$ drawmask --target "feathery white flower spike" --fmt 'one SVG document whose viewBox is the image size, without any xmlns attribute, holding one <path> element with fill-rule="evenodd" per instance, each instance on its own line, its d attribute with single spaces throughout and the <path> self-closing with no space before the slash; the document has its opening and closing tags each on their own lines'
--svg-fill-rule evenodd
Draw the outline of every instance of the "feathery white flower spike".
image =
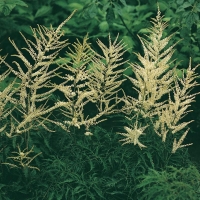
<svg viewBox="0 0 200 200">
<path fill-rule="evenodd" d="M 174 139 L 172 153 L 175 153 L 177 149 L 188 146 L 192 145 L 194 143 L 190 143 L 185 145 L 181 145 L 187 134 L 189 130 L 189 127 L 181 137 L 177 143 L 176 138 Z"/>
<path fill-rule="evenodd" d="M 124 136 L 126 137 L 126 138 L 119 140 L 125 142 L 122 145 L 129 143 L 134 143 L 132 144 L 137 145 L 141 148 L 146 148 L 146 146 L 142 144 L 139 140 L 139 138 L 140 136 L 146 134 L 143 132 L 148 126 L 149 125 L 142 127 L 138 128 L 137 125 L 137 121 L 134 126 L 134 129 L 132 129 L 128 127 L 125 126 L 124 129 L 128 132 L 126 133 L 117 133 Z"/>
</svg>

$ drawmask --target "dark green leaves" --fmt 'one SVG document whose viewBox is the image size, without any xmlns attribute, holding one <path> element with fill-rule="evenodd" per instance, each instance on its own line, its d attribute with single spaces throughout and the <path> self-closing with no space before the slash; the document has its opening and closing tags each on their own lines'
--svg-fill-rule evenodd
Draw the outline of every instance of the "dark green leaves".
<svg viewBox="0 0 200 200">
<path fill-rule="evenodd" d="M 1 0 L 0 3 L 0 13 L 2 13 L 6 16 L 10 14 L 10 13 L 17 5 L 22 6 L 26 6 L 27 8 L 27 4 L 23 1 L 19 0 Z"/>
<path fill-rule="evenodd" d="M 50 6 L 42 6 L 42 7 L 38 9 L 35 15 L 35 18 L 46 16 L 47 14 L 51 13 L 52 9 L 52 7 Z"/>
<path fill-rule="evenodd" d="M 178 0 L 176 1 L 178 5 L 176 12 L 176 13 L 180 13 L 182 16 L 182 23 L 185 23 L 188 28 L 190 29 L 193 24 L 198 22 L 199 18 L 200 6 L 200 2 L 196 2 L 193 0 L 189 0 L 185 2 L 182 0 Z"/>
</svg>

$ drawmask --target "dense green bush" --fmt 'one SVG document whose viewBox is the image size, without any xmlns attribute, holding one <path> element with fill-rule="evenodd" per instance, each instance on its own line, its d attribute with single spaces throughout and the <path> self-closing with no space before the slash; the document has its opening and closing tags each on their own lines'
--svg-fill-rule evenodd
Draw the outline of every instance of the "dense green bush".
<svg viewBox="0 0 200 200">
<path fill-rule="evenodd" d="M 178 200 L 182 200 L 189 199 L 198 200 L 200 197 L 200 174 L 198 170 L 194 166 L 190 166 L 185 168 L 180 168 L 178 169 L 174 167 L 170 166 L 168 166 L 166 170 L 162 171 L 158 171 L 151 169 L 150 168 L 148 174 L 143 175 L 139 177 L 139 182 L 141 182 L 137 185 L 137 189 L 141 189 L 139 195 L 138 195 L 140 200 L 146 199 L 165 200 L 172 200 L 170 199 Z"/>
</svg>

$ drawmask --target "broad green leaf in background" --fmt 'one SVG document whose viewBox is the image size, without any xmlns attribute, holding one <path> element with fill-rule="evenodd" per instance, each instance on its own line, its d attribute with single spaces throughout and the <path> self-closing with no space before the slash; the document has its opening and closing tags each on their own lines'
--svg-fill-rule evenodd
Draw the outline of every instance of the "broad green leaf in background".
<svg viewBox="0 0 200 200">
<path fill-rule="evenodd" d="M 99 30 L 100 28 L 101 32 L 105 32 L 109 30 L 109 26 L 107 22 L 108 21 L 102 21 L 99 25 Z"/>
<path fill-rule="evenodd" d="M 189 29 L 191 27 L 193 23 L 197 22 L 199 19 L 199 13 L 190 12 L 186 18 L 186 24 Z"/>
<path fill-rule="evenodd" d="M 52 11 L 52 7 L 50 6 L 42 6 L 42 7 L 38 9 L 35 15 L 35 18 L 42 17 L 46 15 Z"/>
<path fill-rule="evenodd" d="M 193 4 L 195 1 L 196 0 L 188 0 L 189 3 Z"/>
<path fill-rule="evenodd" d="M 196 9 L 199 13 L 200 11 L 200 3 L 197 3 L 196 5 Z"/>
<path fill-rule="evenodd" d="M 126 1 L 124 0 L 120 0 L 120 2 L 124 5 L 122 6 L 127 6 Z"/>
<path fill-rule="evenodd" d="M 192 4 L 188 2 L 185 2 L 185 3 L 181 5 L 177 8 L 176 13 L 180 12 L 185 11 L 185 8 L 187 8 L 191 6 L 192 6 Z"/>
<path fill-rule="evenodd" d="M 0 13 L 2 13 L 6 16 L 10 14 L 10 12 L 14 9 L 12 8 L 16 8 L 14 7 L 18 5 L 20 6 L 24 6 L 28 7 L 28 5 L 24 2 L 20 0 L 0 0 Z"/>
<path fill-rule="evenodd" d="M 109 7 L 107 11 L 106 18 L 106 19 L 108 23 L 109 24 L 110 24 L 114 21 L 115 17 L 114 11 L 112 7 Z"/>
<path fill-rule="evenodd" d="M 67 5 L 67 9 L 68 8 L 72 11 L 76 9 L 79 11 L 83 9 L 84 6 L 82 4 L 78 3 L 71 3 Z"/>
<path fill-rule="evenodd" d="M 69 4 L 65 1 L 61 0 L 58 0 L 53 3 L 55 4 L 65 9 L 66 9 Z"/>
<path fill-rule="evenodd" d="M 123 36 L 122 39 L 125 44 L 126 44 L 126 49 L 127 47 L 128 52 L 132 53 L 133 51 L 133 47 L 135 46 L 135 42 L 133 40 L 130 36 Z"/>
<path fill-rule="evenodd" d="M 188 69 L 176 69 L 175 74 L 178 78 L 182 79 L 184 76 L 185 74 L 186 76 L 187 70 Z"/>
<path fill-rule="evenodd" d="M 180 5 L 183 4 L 184 0 L 177 0 L 176 3 Z"/>
<path fill-rule="evenodd" d="M 96 4 L 92 4 L 90 7 L 89 11 L 88 9 L 89 12 L 88 13 L 90 18 L 94 18 L 97 14 L 98 10 Z"/>
</svg>

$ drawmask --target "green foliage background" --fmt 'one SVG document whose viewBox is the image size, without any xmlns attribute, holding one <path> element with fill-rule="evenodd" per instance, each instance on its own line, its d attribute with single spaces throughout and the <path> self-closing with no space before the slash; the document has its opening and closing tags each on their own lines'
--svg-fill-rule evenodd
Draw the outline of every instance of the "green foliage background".
<svg viewBox="0 0 200 200">
<path fill-rule="evenodd" d="M 170 154 L 170 149 L 166 146 L 162 149 L 163 144 L 153 137 L 147 141 L 151 147 L 142 151 L 130 145 L 122 147 L 118 144 L 119 136 L 113 133 L 110 128 L 106 130 L 99 127 L 94 128 L 94 138 L 85 137 L 81 131 L 76 137 L 72 135 L 66 136 L 58 129 L 59 137 L 38 130 L 32 134 L 30 145 L 37 145 L 36 153 L 43 152 L 42 156 L 35 159 L 36 164 L 41 168 L 40 172 L 30 169 L 19 170 L 1 166 L 0 175 L 0 199 L 5 200 L 25 199 L 30 200 L 87 199 L 159 199 L 155 196 L 156 186 L 155 179 L 159 178 L 160 182 L 159 187 L 168 189 L 166 194 L 170 193 L 170 187 L 162 182 L 164 176 L 165 180 L 170 172 L 173 179 L 181 173 L 183 177 L 176 185 L 186 188 L 187 194 L 195 199 L 199 198 L 197 191 L 199 191 L 200 175 L 196 168 L 191 167 L 191 156 L 198 168 L 200 164 L 198 146 L 200 137 L 196 136 L 200 126 L 200 112 L 199 105 L 200 99 L 197 98 L 197 102 L 194 106 L 193 119 L 198 122 L 191 128 L 194 134 L 187 141 L 195 141 L 189 156 L 187 149 L 181 150 L 175 155 Z M 31 38 L 30 26 L 35 27 L 38 23 L 48 27 L 51 23 L 54 28 L 76 9 L 76 13 L 63 29 L 66 36 L 70 38 L 71 42 L 78 38 L 82 38 L 88 33 L 92 46 L 96 48 L 96 38 L 107 41 L 108 32 L 114 37 L 119 33 L 119 38 L 123 40 L 127 45 L 126 59 L 136 63 L 136 56 L 131 52 L 142 51 L 137 35 L 146 34 L 146 29 L 150 24 L 149 19 L 155 16 L 157 5 L 157 0 L 139 0 L 135 1 L 129 0 L 56 0 L 0 0 L 0 40 L 2 51 L 12 54 L 12 50 L 7 38 L 11 37 L 22 48 L 24 44 L 18 32 L 22 32 Z M 159 0 L 160 9 L 164 15 L 164 20 L 170 22 L 168 33 L 176 32 L 174 42 L 183 39 L 178 43 L 174 57 L 177 61 L 180 75 L 188 65 L 190 56 L 194 65 L 200 63 L 200 23 L 199 19 L 200 9 L 200 0 Z M 5 151 L 0 156 L 0 162 L 4 161 L 17 143 L 23 143 L 23 138 L 18 138 L 18 141 L 11 141 L 1 136 L 1 150 Z M 193 175 L 197 178 L 190 184 L 196 186 L 192 188 L 187 185 Z M 179 171 L 179 167 L 188 167 L 187 170 Z M 131 76 L 131 71 L 127 69 L 125 73 Z M 170 171 L 168 166 L 174 166 Z M 147 177 L 141 177 L 143 173 Z"/>
<path fill-rule="evenodd" d="M 16 1 L 12 0 L 0 0 L 0 40 L 3 45 L 6 52 L 12 51 L 8 42 L 3 39 L 11 36 L 14 40 L 18 39 L 18 45 L 23 46 L 23 42 L 19 36 L 18 30 L 31 36 L 30 26 L 34 27 L 38 24 L 41 24 L 47 27 L 51 24 L 55 27 L 69 15 L 75 8 L 77 11 L 64 30 L 68 37 L 70 36 L 72 42 L 76 38 L 83 38 L 88 32 L 93 46 L 95 46 L 97 38 L 106 38 L 109 32 L 114 37 L 119 33 L 120 37 L 127 45 L 128 52 L 126 55 L 128 59 L 134 62 L 136 61 L 136 57 L 132 52 L 141 50 L 140 43 L 136 34 L 146 34 L 146 29 L 150 23 L 149 21 L 155 12 L 157 5 L 157 0 L 151 0 L 147 1 L 141 0 L 134 1 L 126 0 L 78 0 L 74 2 L 73 0 L 34 0 L 32 1 L 28 0 L 24 1 L 20 0 Z M 199 49 L 200 41 L 200 24 L 199 20 L 200 6 L 200 0 L 170 0 L 166 2 L 165 0 L 159 0 L 160 11 L 165 15 L 164 20 L 166 21 L 170 21 L 169 33 L 176 31 L 175 41 L 182 39 L 179 43 L 174 58 L 177 59 L 178 68 L 182 69 L 187 67 L 189 61 L 189 57 L 192 57 L 194 65 L 200 62 L 200 53 Z M 127 69 L 125 73 L 129 75 L 132 73 L 130 69 Z M 177 72 L 181 74 L 181 70 Z"/>
</svg>

